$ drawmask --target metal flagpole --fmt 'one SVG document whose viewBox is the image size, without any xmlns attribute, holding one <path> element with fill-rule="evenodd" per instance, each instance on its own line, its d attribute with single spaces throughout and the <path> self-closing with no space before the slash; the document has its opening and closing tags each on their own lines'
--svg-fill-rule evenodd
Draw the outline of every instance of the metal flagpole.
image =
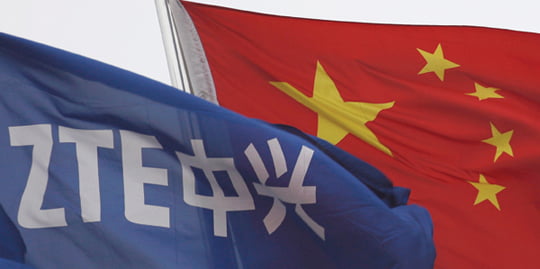
<svg viewBox="0 0 540 269">
<path fill-rule="evenodd" d="M 200 38 L 194 25 L 188 13 L 184 8 L 180 0 L 155 0 L 158 15 L 171 79 L 172 85 L 191 94 L 217 104 L 218 102 L 214 83 L 205 53 Z"/>
<path fill-rule="evenodd" d="M 189 93 L 193 93 L 188 74 L 185 60 L 182 53 L 181 44 L 178 37 L 168 0 L 155 0 L 156 8 L 160 26 L 164 45 L 171 82 L 171 85 L 184 91 Z"/>
</svg>

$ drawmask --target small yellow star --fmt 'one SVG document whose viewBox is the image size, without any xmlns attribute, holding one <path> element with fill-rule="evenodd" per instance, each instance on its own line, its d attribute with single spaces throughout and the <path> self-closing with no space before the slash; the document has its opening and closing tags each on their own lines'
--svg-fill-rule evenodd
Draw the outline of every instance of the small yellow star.
<svg viewBox="0 0 540 269">
<path fill-rule="evenodd" d="M 476 188 L 478 192 L 474 205 L 476 205 L 486 200 L 488 200 L 493 205 L 500 211 L 500 206 L 497 198 L 497 194 L 506 188 L 506 187 L 499 185 L 489 183 L 484 176 L 485 175 L 480 174 L 479 178 L 479 182 L 467 181 Z"/>
<path fill-rule="evenodd" d="M 430 72 L 434 72 L 441 81 L 444 81 L 445 70 L 458 67 L 461 66 L 444 58 L 443 51 L 440 42 L 435 50 L 432 54 L 421 49 L 417 48 L 418 52 L 422 55 L 426 62 L 426 64 L 423 68 L 418 74 L 422 74 Z"/>
<path fill-rule="evenodd" d="M 510 142 L 511 139 L 514 131 L 512 130 L 502 133 L 497 129 L 493 123 L 490 123 L 492 135 L 492 137 L 487 139 L 482 140 L 482 142 L 489 144 L 496 147 L 496 153 L 494 158 L 494 162 L 500 157 L 502 153 L 506 153 L 511 156 L 513 157 L 513 151 Z"/>
<path fill-rule="evenodd" d="M 318 125 L 317 136 L 335 145 L 341 141 L 346 135 L 350 133 L 389 155 L 392 155 L 391 151 L 379 141 L 375 134 L 365 124 L 376 119 L 380 111 L 391 108 L 395 102 L 381 103 L 347 102 L 343 100 L 333 80 L 327 73 L 321 64 L 317 62 L 315 77 L 314 82 L 313 97 L 306 96 L 287 82 L 270 82 L 270 84 L 277 88 L 306 107 L 317 113 L 318 117 Z"/>
<path fill-rule="evenodd" d="M 490 87 L 485 87 L 475 82 L 475 87 L 476 91 L 473 93 L 467 93 L 467 95 L 469 95 L 477 97 L 480 101 L 483 100 L 490 98 L 505 98 L 502 96 L 495 92 L 501 89 Z"/>
</svg>

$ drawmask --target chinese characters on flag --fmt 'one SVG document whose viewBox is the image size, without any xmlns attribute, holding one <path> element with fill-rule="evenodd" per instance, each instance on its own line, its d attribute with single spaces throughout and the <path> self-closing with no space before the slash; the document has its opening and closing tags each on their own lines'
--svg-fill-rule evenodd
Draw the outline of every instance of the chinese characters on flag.
<svg viewBox="0 0 540 269">
<path fill-rule="evenodd" d="M 212 76 L 219 104 L 248 116 L 276 123 L 291 125 L 328 141 L 381 169 L 396 185 L 412 188 L 411 202 L 428 208 L 434 221 L 437 252 L 436 268 L 539 268 L 540 228 L 540 169 L 540 149 L 537 145 L 540 134 L 540 51 L 540 35 L 529 33 L 474 27 L 412 26 L 365 24 L 322 21 L 264 15 L 184 2 L 184 6 L 197 29 Z"/>
</svg>

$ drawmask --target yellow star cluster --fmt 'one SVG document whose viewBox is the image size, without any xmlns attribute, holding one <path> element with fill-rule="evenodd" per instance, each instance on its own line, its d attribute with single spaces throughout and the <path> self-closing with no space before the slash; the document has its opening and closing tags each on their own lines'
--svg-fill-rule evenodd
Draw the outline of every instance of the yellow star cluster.
<svg viewBox="0 0 540 269">
<path fill-rule="evenodd" d="M 426 62 L 426 65 L 420 70 L 419 75 L 433 72 L 441 81 L 444 81 L 446 70 L 461 66 L 445 58 L 442 45 L 438 43 L 437 47 L 433 53 L 427 52 L 421 49 L 417 49 Z M 506 154 L 512 157 L 514 156 L 512 148 L 510 144 L 514 130 L 510 130 L 502 132 L 490 121 L 491 137 L 482 140 L 480 141 L 495 147 L 495 153 L 493 162 L 496 162 L 502 154 Z M 497 196 L 498 193 L 505 189 L 505 187 L 488 182 L 484 175 L 480 173 L 478 182 L 468 181 L 472 186 L 477 189 L 478 193 L 473 206 L 485 201 L 489 201 L 496 209 L 501 210 Z M 478 98 L 478 101 L 483 101 L 492 98 L 505 98 L 497 92 L 501 89 L 490 87 L 486 87 L 474 81 L 475 92 L 466 94 Z"/>
<path fill-rule="evenodd" d="M 390 101 L 383 103 L 373 103 L 344 101 L 336 85 L 321 63 L 317 61 L 314 79 L 313 96 L 309 97 L 287 82 L 271 81 L 270 84 L 317 114 L 317 136 L 334 144 L 340 143 L 348 134 L 353 135 L 392 157 L 392 152 L 388 147 L 381 143 L 375 134 L 367 127 L 367 123 L 375 120 L 381 111 L 391 109 L 396 101 Z M 426 62 L 425 66 L 419 71 L 417 75 L 428 75 L 432 72 L 443 83 L 445 79 L 445 75 L 448 70 L 460 67 L 460 65 L 446 58 L 441 44 L 438 44 L 433 53 L 419 48 L 417 50 Z M 501 131 L 494 123 L 490 122 L 491 137 L 487 137 L 479 141 L 495 147 L 494 163 L 504 154 L 514 157 L 514 153 L 510 144 L 514 130 Z M 473 206 L 488 200 L 496 209 L 501 210 L 497 195 L 506 187 L 490 183 L 483 174 L 479 174 L 479 181 L 468 181 L 478 192 Z M 499 92 L 498 88 L 484 86 L 478 82 L 474 82 L 475 92 L 465 94 L 474 97 L 480 102 L 494 98 L 505 98 Z"/>
</svg>

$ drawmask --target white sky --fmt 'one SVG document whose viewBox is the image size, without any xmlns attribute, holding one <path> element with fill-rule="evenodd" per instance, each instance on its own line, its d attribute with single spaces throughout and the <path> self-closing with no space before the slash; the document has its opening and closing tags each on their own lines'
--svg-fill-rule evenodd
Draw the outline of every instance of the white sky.
<svg viewBox="0 0 540 269">
<path fill-rule="evenodd" d="M 169 77 L 154 0 L 0 0 L 0 32 L 6 33 L 44 43 L 114 65 L 169 84 Z M 202 2 L 242 9 L 281 15 L 349 21 L 412 24 L 430 24 L 475 25 L 526 31 L 540 33 L 540 1 L 536 0 L 408 0 L 216 0 L 195 0 Z"/>
</svg>

